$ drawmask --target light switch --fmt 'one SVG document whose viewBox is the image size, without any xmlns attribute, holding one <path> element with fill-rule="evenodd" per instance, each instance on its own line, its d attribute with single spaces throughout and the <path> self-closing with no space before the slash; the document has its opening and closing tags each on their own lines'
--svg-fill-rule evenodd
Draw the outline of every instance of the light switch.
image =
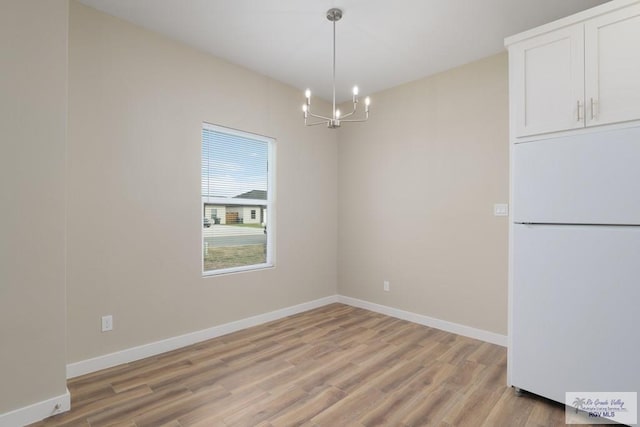
<svg viewBox="0 0 640 427">
<path fill-rule="evenodd" d="M 508 204 L 494 204 L 494 216 L 508 216 L 509 214 L 509 209 Z"/>
</svg>

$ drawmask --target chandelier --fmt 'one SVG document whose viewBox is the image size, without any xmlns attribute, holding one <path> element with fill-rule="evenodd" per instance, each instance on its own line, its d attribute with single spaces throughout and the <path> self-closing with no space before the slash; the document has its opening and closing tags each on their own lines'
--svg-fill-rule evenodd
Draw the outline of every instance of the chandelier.
<svg viewBox="0 0 640 427">
<path fill-rule="evenodd" d="M 336 86 L 335 82 L 336 68 L 336 35 L 335 30 L 336 22 L 342 18 L 342 10 L 337 8 L 333 8 L 328 10 L 326 15 L 327 19 L 333 23 L 333 94 L 332 113 L 330 117 L 314 114 L 311 110 L 311 93 L 310 89 L 306 89 L 305 93 L 306 101 L 302 108 L 304 117 L 304 122 L 306 126 L 311 126 L 321 124 L 326 124 L 328 128 L 334 129 L 340 127 L 342 122 L 363 122 L 368 120 L 369 114 L 370 98 L 366 97 L 364 103 L 365 103 L 364 118 L 355 119 L 357 118 L 346 119 L 353 116 L 356 112 L 359 101 L 358 96 L 359 91 L 357 86 L 353 86 L 352 94 L 353 110 L 346 114 L 341 114 L 340 110 L 336 108 Z M 320 120 L 321 121 L 309 122 L 309 116 Z"/>
</svg>

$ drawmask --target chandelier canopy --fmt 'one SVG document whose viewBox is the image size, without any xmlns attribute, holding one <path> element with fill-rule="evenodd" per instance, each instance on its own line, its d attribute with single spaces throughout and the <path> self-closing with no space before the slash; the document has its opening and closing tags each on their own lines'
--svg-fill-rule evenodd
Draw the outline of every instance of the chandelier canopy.
<svg viewBox="0 0 640 427">
<path fill-rule="evenodd" d="M 342 10 L 337 8 L 333 8 L 328 10 L 326 15 L 327 19 L 333 23 L 333 74 L 332 78 L 333 84 L 333 95 L 332 112 L 330 116 L 326 116 L 315 114 L 311 111 L 311 93 L 310 89 L 306 89 L 305 94 L 306 101 L 302 108 L 304 117 L 304 122 L 306 126 L 310 126 L 322 124 L 326 124 L 328 128 L 334 129 L 340 127 L 342 122 L 363 122 L 368 120 L 369 116 L 370 97 L 365 98 L 365 104 L 364 117 L 347 119 L 347 118 L 355 115 L 359 101 L 358 95 L 359 91 L 357 86 L 353 86 L 352 94 L 353 110 L 346 114 L 341 114 L 340 110 L 336 108 L 336 86 L 335 82 L 336 70 L 336 22 L 342 18 Z M 320 120 L 319 121 L 309 122 L 309 116 Z"/>
</svg>

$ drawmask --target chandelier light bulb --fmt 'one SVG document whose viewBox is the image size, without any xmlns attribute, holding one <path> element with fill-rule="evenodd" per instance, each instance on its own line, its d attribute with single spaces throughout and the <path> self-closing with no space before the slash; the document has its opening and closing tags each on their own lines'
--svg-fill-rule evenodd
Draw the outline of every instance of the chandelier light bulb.
<svg viewBox="0 0 640 427">
<path fill-rule="evenodd" d="M 305 96 L 308 100 L 311 96 L 311 92 L 310 89 L 306 89 L 305 94 Z"/>
<path fill-rule="evenodd" d="M 338 108 L 335 112 L 336 119 L 339 119 L 341 114 L 340 110 Z"/>
<path fill-rule="evenodd" d="M 356 96 L 360 93 L 359 92 L 358 86 L 354 86 L 353 89 L 353 95 Z"/>
<path fill-rule="evenodd" d="M 308 108 L 307 104 L 303 104 L 302 109 L 304 113 L 305 111 L 305 114 L 308 110 Z"/>
</svg>

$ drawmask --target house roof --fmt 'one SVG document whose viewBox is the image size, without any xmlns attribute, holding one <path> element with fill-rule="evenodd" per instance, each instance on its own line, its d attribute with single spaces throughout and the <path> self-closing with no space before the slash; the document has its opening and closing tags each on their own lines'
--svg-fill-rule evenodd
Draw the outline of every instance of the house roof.
<svg viewBox="0 0 640 427">
<path fill-rule="evenodd" d="M 252 190 L 247 192 L 246 192 L 236 196 L 233 198 L 251 199 L 266 200 L 267 198 L 267 192 L 264 190 Z"/>
</svg>

